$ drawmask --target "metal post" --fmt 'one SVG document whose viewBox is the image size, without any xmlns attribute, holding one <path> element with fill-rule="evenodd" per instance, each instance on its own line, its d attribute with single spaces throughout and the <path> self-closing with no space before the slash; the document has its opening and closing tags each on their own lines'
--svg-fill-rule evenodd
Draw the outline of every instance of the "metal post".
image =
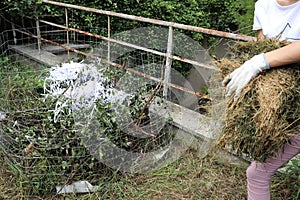
<svg viewBox="0 0 300 200">
<path fill-rule="evenodd" d="M 37 35 L 38 47 L 39 55 L 41 52 L 41 34 L 40 30 L 39 21 L 37 18 L 36 21 Z"/>
<path fill-rule="evenodd" d="M 66 32 L 67 42 L 67 46 L 69 46 L 69 32 L 68 19 L 68 15 L 67 8 L 65 8 L 65 13 L 66 25 L 67 29 Z M 68 52 L 68 61 L 70 61 L 70 53 L 69 48 L 67 52 Z"/>
<path fill-rule="evenodd" d="M 109 40 L 110 38 L 110 30 L 111 32 L 110 25 L 110 16 L 108 16 L 108 38 Z M 107 59 L 110 63 L 110 41 L 108 40 L 108 48 Z"/>
<path fill-rule="evenodd" d="M 17 43 L 16 32 L 14 23 L 10 24 L 12 25 L 13 37 L 15 46 Z"/>
<path fill-rule="evenodd" d="M 164 79 L 163 96 L 167 98 L 169 85 L 170 79 L 171 70 L 172 60 L 171 55 L 172 55 L 173 37 L 173 29 L 170 25 L 169 30 L 167 47 L 166 60 L 166 64 L 164 72 Z"/>
</svg>

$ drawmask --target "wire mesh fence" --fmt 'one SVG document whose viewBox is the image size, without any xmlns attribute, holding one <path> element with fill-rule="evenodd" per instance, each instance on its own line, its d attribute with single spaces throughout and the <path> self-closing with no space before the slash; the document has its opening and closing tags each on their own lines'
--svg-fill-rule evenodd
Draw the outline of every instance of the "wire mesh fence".
<svg viewBox="0 0 300 200">
<path fill-rule="evenodd" d="M 211 138 L 218 134 L 218 118 L 222 112 L 220 101 L 221 95 L 217 79 L 210 83 L 213 72 L 207 69 L 198 70 L 202 85 L 198 85 L 197 92 L 188 93 L 181 90 L 181 86 L 192 92 L 196 90 L 186 78 L 189 74 L 182 74 L 175 70 L 171 71 L 171 83 L 177 86 L 169 88 L 167 95 L 163 94 L 163 84 L 164 68 L 166 60 L 165 56 L 155 54 L 117 44 L 111 44 L 96 38 L 76 33 L 70 33 L 68 39 L 65 31 L 52 29 L 48 26 L 41 26 L 41 37 L 59 44 L 67 44 L 73 48 L 80 48 L 82 52 L 104 59 L 108 59 L 132 71 L 127 71 L 85 56 L 42 42 L 39 49 L 39 41 L 35 38 L 36 28 L 9 30 L 1 34 L 0 88 L 0 146 L 10 166 L 25 189 L 38 194 L 64 190 L 63 186 L 79 181 L 85 180 L 94 185 L 103 185 L 112 178 L 116 171 L 135 172 L 143 172 L 158 168 L 175 160 L 192 145 L 195 139 L 193 135 L 186 132 L 179 126 L 174 126 L 174 116 L 169 115 L 175 105 L 185 106 L 178 109 L 179 121 L 195 117 L 189 113 L 185 113 L 185 108 L 192 110 L 192 114 L 207 114 L 208 117 L 197 118 L 201 128 L 207 133 L 214 133 Z M 140 29 L 115 35 L 114 39 L 122 40 L 162 52 L 166 50 L 168 30 Z M 204 49 L 197 49 L 192 41 L 179 34 L 175 36 L 175 51 L 179 55 L 207 64 L 209 60 Z M 188 72 L 193 65 L 174 61 L 172 68 Z M 202 141 L 200 154 L 206 155 L 212 140 Z M 194 95 L 205 91 L 209 84 L 211 93 L 200 98 Z M 212 97 L 218 107 L 208 112 Z M 194 126 L 186 122 L 185 126 Z M 149 35 L 149 30 L 155 32 Z"/>
<path fill-rule="evenodd" d="M 101 174 L 109 174 L 102 171 L 109 170 L 90 155 L 76 134 L 73 121 L 71 115 L 62 115 L 59 121 L 54 122 L 54 109 L 60 97 L 45 98 L 44 93 L 44 83 L 49 74 L 50 67 L 31 60 L 25 56 L 10 48 L 13 45 L 20 45 L 37 50 L 37 41 L 25 35 L 20 35 L 15 42 L 12 31 L 6 31 L 1 36 L 1 99 L 1 133 L 0 140 L 1 148 L 14 171 L 20 179 L 20 183 L 24 184 L 24 188 L 37 192 L 35 193 L 52 191 L 58 184 L 67 184 L 78 179 L 85 179 L 92 180 L 97 177 L 98 181 Z M 57 33 L 50 36 L 57 37 L 61 36 Z M 23 30 L 29 32 L 34 31 L 34 29 Z M 65 61 L 69 60 L 65 57 Z"/>
</svg>

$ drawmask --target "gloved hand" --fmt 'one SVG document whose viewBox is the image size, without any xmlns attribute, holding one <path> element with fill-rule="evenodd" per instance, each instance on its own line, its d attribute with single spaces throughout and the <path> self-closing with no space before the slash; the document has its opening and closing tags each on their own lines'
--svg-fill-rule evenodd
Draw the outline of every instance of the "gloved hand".
<svg viewBox="0 0 300 200">
<path fill-rule="evenodd" d="M 226 92 L 225 97 L 229 97 L 234 91 L 235 93 L 234 100 L 236 100 L 240 95 L 244 87 L 249 83 L 251 79 L 255 77 L 261 72 L 264 70 L 270 69 L 270 65 L 269 64 L 265 59 L 263 52 L 262 54 L 256 55 L 249 60 L 247 61 L 241 66 L 225 77 L 222 83 L 223 86 L 226 86 Z"/>
</svg>

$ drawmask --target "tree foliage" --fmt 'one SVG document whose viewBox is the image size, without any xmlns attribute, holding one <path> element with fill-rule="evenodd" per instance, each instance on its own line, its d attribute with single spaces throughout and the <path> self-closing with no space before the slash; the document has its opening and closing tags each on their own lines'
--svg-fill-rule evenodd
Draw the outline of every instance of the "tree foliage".
<svg viewBox="0 0 300 200">
<path fill-rule="evenodd" d="M 201 27 L 218 30 L 231 32 L 251 26 L 253 14 L 254 1 L 232 0 L 226 0 L 222 1 L 216 0 L 188 0 L 186 1 L 174 0 L 97 0 L 93 1 L 85 0 L 62 0 L 61 2 L 111 11 L 157 19 L 174 22 Z M 2 19 L 12 20 L 13 23 L 20 24 L 24 17 L 41 18 L 48 16 L 56 17 L 55 21 L 64 21 L 64 9 L 44 3 L 40 0 L 3 0 L 0 4 L 0 14 Z M 73 9 L 69 11 L 72 19 L 71 24 L 76 27 L 106 27 L 107 17 L 98 14 L 85 12 Z M 112 18 L 112 28 L 116 31 L 122 31 L 146 25 L 139 23 L 126 21 L 118 18 Z M 202 39 L 202 36 L 198 34 L 195 39 Z"/>
</svg>

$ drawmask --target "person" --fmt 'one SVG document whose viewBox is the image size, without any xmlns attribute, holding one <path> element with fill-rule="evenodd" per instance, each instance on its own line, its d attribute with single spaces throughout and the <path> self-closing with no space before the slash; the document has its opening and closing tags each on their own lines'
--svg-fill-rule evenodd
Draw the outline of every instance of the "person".
<svg viewBox="0 0 300 200">
<path fill-rule="evenodd" d="M 300 0 L 258 0 L 255 4 L 253 30 L 257 30 L 257 39 L 266 38 L 274 38 L 280 40 L 287 40 L 292 42 L 288 45 L 272 51 L 256 55 L 225 77 L 222 83 L 226 88 L 225 96 L 228 97 L 234 94 L 234 101 L 240 96 L 242 90 L 249 82 L 252 79 L 264 70 L 276 70 L 276 67 L 284 66 L 290 64 L 300 62 Z M 276 171 L 285 163 L 300 153 L 300 126 L 299 128 L 299 132 L 296 136 L 289 138 L 289 142 L 285 144 L 275 157 L 269 158 L 264 162 L 252 161 L 246 172 L 247 178 L 248 200 L 270 200 L 270 192 L 271 178 Z"/>
</svg>

